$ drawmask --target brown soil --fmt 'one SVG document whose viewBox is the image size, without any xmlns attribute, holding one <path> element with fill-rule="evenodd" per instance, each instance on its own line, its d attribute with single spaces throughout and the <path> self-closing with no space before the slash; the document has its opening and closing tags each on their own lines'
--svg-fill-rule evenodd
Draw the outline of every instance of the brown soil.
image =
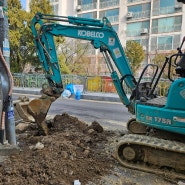
<svg viewBox="0 0 185 185">
<path fill-rule="evenodd" d="M 136 185 L 142 185 L 149 184 L 154 185 L 161 184 L 166 185 L 173 184 L 159 177 L 149 174 L 126 169 L 120 166 L 111 155 L 112 151 L 111 145 L 110 143 L 118 137 L 121 137 L 116 132 L 104 130 L 99 123 L 95 121 L 89 126 L 84 122 L 65 113 L 64 114 L 55 116 L 55 118 L 47 122 L 49 129 L 49 135 L 45 136 L 38 136 L 37 128 L 35 124 L 30 124 L 23 132 L 17 131 L 18 141 L 20 149 L 17 153 L 11 155 L 8 160 L 2 163 L 0 167 L 0 184 L 5 185 L 72 185 L 75 180 L 79 179 L 82 185 Z"/>
</svg>

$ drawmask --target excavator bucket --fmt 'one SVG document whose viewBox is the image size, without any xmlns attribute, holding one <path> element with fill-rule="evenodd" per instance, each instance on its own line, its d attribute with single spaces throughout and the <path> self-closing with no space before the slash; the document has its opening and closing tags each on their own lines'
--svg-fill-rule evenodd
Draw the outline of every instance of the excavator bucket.
<svg viewBox="0 0 185 185">
<path fill-rule="evenodd" d="M 25 96 L 19 97 L 18 100 L 17 100 L 13 102 L 14 106 L 14 108 L 15 120 L 16 124 L 22 121 L 29 122 L 35 122 L 37 123 L 40 134 L 48 135 L 48 131 L 47 126 L 45 122 L 45 118 L 51 105 L 51 104 L 55 99 L 54 97 L 50 97 L 46 95 L 42 95 L 40 98 L 31 100 L 31 101 Z"/>
<path fill-rule="evenodd" d="M 58 92 L 54 91 L 52 87 L 44 86 L 43 87 L 41 91 L 41 97 L 37 98 L 34 99 L 30 101 L 26 96 L 23 96 L 19 97 L 17 101 L 14 101 L 14 110 L 16 123 L 17 122 L 21 121 L 20 120 L 32 122 L 36 122 L 38 129 L 40 135 L 47 135 L 48 133 L 48 128 L 46 122 L 45 124 L 45 119 L 47 115 L 49 109 L 52 103 L 53 102 L 58 98 L 60 97 L 62 92 L 63 92 L 63 88 L 61 88 Z"/>
<path fill-rule="evenodd" d="M 51 105 L 51 104 L 55 99 L 54 97 L 50 97 L 46 95 L 42 95 L 41 97 L 37 99 L 33 99 L 28 105 L 28 109 L 27 109 L 29 114 L 31 114 L 34 118 L 36 123 L 37 123 L 39 131 L 39 133 L 43 135 L 47 135 L 48 133 L 48 128 L 46 122 L 45 124 L 45 119 L 47 115 L 49 109 Z"/>
</svg>

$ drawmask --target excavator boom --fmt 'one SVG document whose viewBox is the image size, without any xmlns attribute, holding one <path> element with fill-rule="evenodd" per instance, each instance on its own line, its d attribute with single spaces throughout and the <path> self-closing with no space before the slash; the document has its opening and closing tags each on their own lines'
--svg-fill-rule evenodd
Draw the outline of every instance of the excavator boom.
<svg viewBox="0 0 185 185">
<path fill-rule="evenodd" d="M 110 60 L 109 55 L 112 59 L 118 70 L 121 75 L 121 79 L 123 79 L 129 88 L 132 90 L 136 87 L 136 81 L 131 70 L 119 39 L 116 32 L 113 29 L 110 23 L 106 17 L 103 18 L 102 21 L 93 19 L 89 19 L 73 17 L 54 16 L 46 15 L 38 13 L 32 20 L 31 28 L 34 35 L 34 39 L 35 43 L 38 53 L 39 58 L 46 73 L 46 77 L 49 81 L 50 85 L 56 87 L 56 89 L 61 86 L 62 82 L 56 51 L 56 49 L 50 49 L 55 47 L 54 36 L 63 36 L 78 39 L 87 40 L 91 42 L 95 49 L 100 49 L 104 56 L 109 69 L 110 69 L 113 81 L 121 100 L 126 106 L 130 106 L 131 104 L 124 91 L 120 82 L 120 79 Z M 44 23 L 43 20 L 53 20 L 62 22 L 66 22 L 69 24 L 59 24 L 55 22 Z M 38 25 L 40 26 L 38 30 Z"/>
<path fill-rule="evenodd" d="M 62 36 L 79 39 L 86 40 L 91 42 L 95 49 L 100 49 L 104 56 L 109 69 L 110 69 L 112 79 L 115 86 L 122 102 L 127 106 L 130 111 L 133 111 L 134 109 L 133 105 L 128 98 L 122 86 L 122 81 L 124 80 L 128 87 L 132 90 L 136 87 L 136 81 L 131 70 L 118 37 L 107 18 L 103 17 L 102 21 L 93 19 L 89 19 L 73 17 L 53 16 L 39 13 L 32 19 L 31 26 L 32 32 L 34 36 L 34 41 L 39 58 L 42 66 L 45 71 L 45 74 L 48 81 L 49 86 L 42 89 L 43 94 L 41 98 L 35 99 L 29 103 L 28 108 L 28 112 L 33 116 L 39 127 L 46 135 L 47 132 L 44 125 L 44 121 L 50 106 L 53 101 L 59 97 L 63 91 L 63 87 L 59 65 L 55 45 L 54 37 Z M 113 59 L 114 63 L 118 70 L 121 75 L 121 79 L 112 65 L 110 57 Z M 63 22 L 63 24 L 59 24 L 58 22 Z M 46 105 L 48 106 L 41 106 Z"/>
</svg>

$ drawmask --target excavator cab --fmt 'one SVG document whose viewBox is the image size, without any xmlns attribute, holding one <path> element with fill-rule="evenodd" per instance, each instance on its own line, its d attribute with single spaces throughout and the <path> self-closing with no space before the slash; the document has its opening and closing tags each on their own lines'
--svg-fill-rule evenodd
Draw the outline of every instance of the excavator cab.
<svg viewBox="0 0 185 185">
<path fill-rule="evenodd" d="M 176 72 L 178 74 L 182 77 L 185 77 L 185 53 L 183 53 L 181 58 L 179 62 L 177 63 Z"/>
<path fill-rule="evenodd" d="M 144 129 L 143 132 L 149 132 L 150 128 L 154 129 L 165 130 L 164 131 L 176 133 L 185 135 L 184 129 L 182 129 L 183 125 L 179 123 L 175 123 L 174 117 L 176 117 L 176 113 L 180 117 L 184 119 L 184 112 L 182 112 L 185 108 L 184 109 L 185 100 L 183 94 L 185 87 L 184 83 L 185 79 L 185 54 L 181 50 L 185 40 L 185 37 L 182 42 L 180 47 L 178 48 L 178 52 L 166 58 L 164 63 L 159 72 L 158 71 L 158 66 L 153 64 L 148 64 L 143 70 L 138 81 L 134 91 L 136 100 L 135 101 L 135 109 L 136 119 L 128 122 L 128 130 L 132 133 L 137 133 L 137 128 L 136 131 L 132 131 L 132 127 L 135 128 L 142 123 Z M 167 73 L 168 81 L 165 83 L 168 83 L 170 87 L 167 94 L 162 96 L 157 96 L 155 92 L 164 71 L 164 69 Z M 142 80 L 146 71 L 151 66 L 154 74 L 150 81 L 142 83 Z"/>
</svg>

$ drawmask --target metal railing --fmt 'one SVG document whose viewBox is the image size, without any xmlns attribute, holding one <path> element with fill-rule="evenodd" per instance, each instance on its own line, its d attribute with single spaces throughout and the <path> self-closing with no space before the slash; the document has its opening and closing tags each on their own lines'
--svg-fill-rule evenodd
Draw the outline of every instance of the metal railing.
<svg viewBox="0 0 185 185">
<path fill-rule="evenodd" d="M 175 6 L 172 6 L 168 7 L 162 7 L 164 8 L 157 7 L 153 9 L 153 16 L 157 16 L 162 15 L 171 14 L 177 12 L 181 12 L 182 11 L 182 7 L 180 6 L 178 6 L 178 8 L 173 7 Z"/>
<path fill-rule="evenodd" d="M 144 1 L 148 1 L 146 0 L 127 0 L 128 5 L 130 3 L 135 3 Z"/>
<path fill-rule="evenodd" d="M 136 30 L 128 30 L 126 31 L 127 37 L 129 37 L 140 36 L 142 31 L 143 30 L 138 30 L 140 29 Z"/>
<path fill-rule="evenodd" d="M 119 22 L 119 16 L 117 15 L 115 16 L 107 16 L 108 20 L 112 23 Z M 101 19 L 102 19 L 102 18 L 101 17 Z"/>
<path fill-rule="evenodd" d="M 144 10 L 146 11 L 137 12 L 133 12 L 133 16 L 131 18 L 133 19 L 129 19 L 126 21 L 130 21 L 128 20 L 132 21 L 138 19 L 149 18 L 150 16 L 150 10 Z"/>
<path fill-rule="evenodd" d="M 85 4 L 81 5 L 81 10 L 84 11 L 90 10 L 97 9 L 97 3 L 91 3 L 89 4 Z"/>
<path fill-rule="evenodd" d="M 62 75 L 62 79 L 64 87 L 64 88 L 69 84 L 83 85 L 83 91 L 86 92 L 98 92 L 113 93 L 117 93 L 112 80 L 110 76 L 87 76 L 69 75 Z M 13 76 L 14 82 L 14 86 L 17 87 L 21 87 L 38 88 L 42 88 L 43 83 L 44 84 L 48 84 L 47 80 L 44 74 L 26 74 L 14 73 Z M 171 84 L 166 81 L 168 80 L 161 80 L 158 85 L 156 91 L 157 94 L 161 96 L 167 94 L 170 85 Z M 123 87 L 126 94 L 130 94 L 131 93 L 129 88 L 123 83 Z M 148 80 L 150 80 L 149 77 Z"/>
<path fill-rule="evenodd" d="M 181 24 L 176 24 L 172 25 L 166 25 L 160 26 L 152 27 L 152 33 L 154 34 L 163 33 L 176 32 L 181 31 Z"/>
<path fill-rule="evenodd" d="M 174 50 L 178 47 L 178 43 L 176 46 L 174 42 L 174 46 L 171 42 L 170 44 L 163 43 L 161 44 L 157 44 L 159 45 L 153 44 L 151 46 L 151 50 L 155 50 L 157 47 L 157 50 L 162 50 L 164 51 L 169 50 L 167 51 L 174 49 Z"/>
<path fill-rule="evenodd" d="M 109 7 L 118 6 L 119 4 L 119 0 L 114 0 L 112 1 L 113 0 L 110 1 L 100 2 L 100 7 L 101 9 Z"/>
<path fill-rule="evenodd" d="M 13 76 L 14 82 L 14 86 L 19 87 L 31 87 L 38 88 L 42 87 L 42 84 L 46 84 L 48 83 L 46 78 L 45 75 L 41 74 L 30 74 L 18 73 L 14 73 Z"/>
</svg>

